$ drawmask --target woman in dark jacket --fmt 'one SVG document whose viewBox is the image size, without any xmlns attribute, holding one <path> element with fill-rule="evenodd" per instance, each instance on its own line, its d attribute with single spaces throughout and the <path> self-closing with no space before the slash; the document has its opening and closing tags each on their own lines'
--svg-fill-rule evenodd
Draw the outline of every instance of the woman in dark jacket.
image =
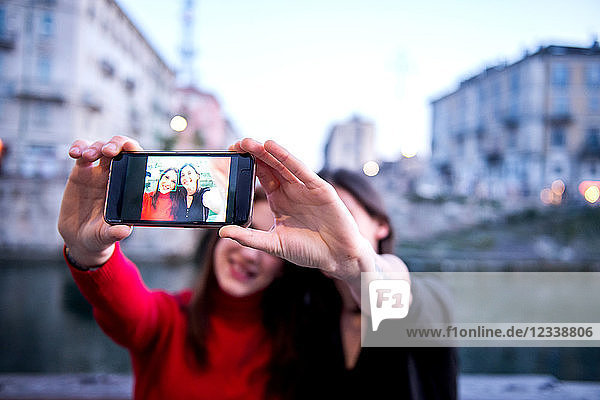
<svg viewBox="0 0 600 400">
<path fill-rule="evenodd" d="M 187 163 L 180 169 L 176 206 L 176 221 L 203 222 L 207 220 L 209 209 L 204 204 L 203 198 L 205 193 L 210 189 L 206 187 L 205 188 L 199 187 L 199 180 L 200 176 L 193 165 Z"/>
</svg>

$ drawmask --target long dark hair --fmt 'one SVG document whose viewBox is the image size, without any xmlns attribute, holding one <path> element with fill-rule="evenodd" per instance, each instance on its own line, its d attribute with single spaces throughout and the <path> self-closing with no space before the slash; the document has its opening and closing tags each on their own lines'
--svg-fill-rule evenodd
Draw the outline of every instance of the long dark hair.
<svg viewBox="0 0 600 400">
<path fill-rule="evenodd" d="M 349 192 L 364 208 L 370 216 L 382 222 L 386 223 L 389 227 L 389 232 L 387 236 L 379 241 L 377 252 L 380 254 L 390 254 L 394 253 L 394 234 L 389 216 L 387 213 L 384 202 L 381 196 L 365 175 L 345 169 L 338 169 L 334 170 L 323 170 L 318 173 L 321 178 L 333 185 L 341 188 Z"/>
<path fill-rule="evenodd" d="M 190 163 L 186 163 L 179 169 L 178 178 L 178 185 L 183 191 L 182 193 L 188 190 L 182 185 L 181 180 L 181 175 L 184 168 L 188 167 L 192 168 L 198 177 L 198 179 L 196 182 L 196 188 L 195 193 L 197 193 L 199 189 L 199 186 L 198 181 L 200 180 L 200 176 L 197 171 L 195 167 Z"/>
<path fill-rule="evenodd" d="M 160 177 L 157 182 L 157 186 L 155 191 L 153 195 L 152 194 L 152 199 L 151 203 L 153 208 L 155 209 L 156 207 L 157 200 L 159 196 L 159 188 L 160 182 L 164 176 L 165 176 L 168 171 L 174 171 L 179 177 L 179 171 L 175 168 L 167 168 L 160 176 Z M 171 198 L 171 200 L 173 200 L 175 192 L 177 185 L 177 181 L 174 189 L 169 194 Z"/>
<path fill-rule="evenodd" d="M 261 302 L 264 327 L 272 342 L 272 355 L 268 367 L 269 380 L 267 386 L 267 396 L 286 399 L 302 398 L 303 387 L 308 383 L 300 378 L 316 368 L 325 371 L 329 361 L 336 358 L 325 356 L 327 352 L 333 351 L 332 347 L 326 345 L 330 340 L 321 336 L 322 332 L 329 332 L 339 327 L 339 319 L 342 303 L 333 281 L 322 274 L 319 270 L 299 267 L 284 260 L 283 273 L 264 290 Z M 201 239 L 196 256 L 196 260 L 202 260 L 203 270 L 188 308 L 188 340 L 193 351 L 194 362 L 202 368 L 208 367 L 207 341 L 210 334 L 210 316 L 215 308 L 215 298 L 212 291 L 218 286 L 214 270 L 214 249 L 219 239 L 216 232 L 210 232 Z M 266 196 L 259 188 L 255 195 L 255 202 L 266 201 Z M 324 356 L 324 360 L 319 366 L 311 365 L 311 361 L 318 360 Z M 326 374 L 320 374 L 325 380 Z"/>
</svg>

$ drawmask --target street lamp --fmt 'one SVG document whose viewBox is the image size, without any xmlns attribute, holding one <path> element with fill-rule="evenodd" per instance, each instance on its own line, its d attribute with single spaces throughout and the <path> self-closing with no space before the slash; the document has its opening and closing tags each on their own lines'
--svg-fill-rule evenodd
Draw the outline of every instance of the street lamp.
<svg viewBox="0 0 600 400">
<path fill-rule="evenodd" d="M 171 119 L 170 124 L 171 129 L 177 132 L 183 132 L 187 127 L 188 123 L 185 117 L 184 117 L 180 115 L 176 115 Z"/>
</svg>

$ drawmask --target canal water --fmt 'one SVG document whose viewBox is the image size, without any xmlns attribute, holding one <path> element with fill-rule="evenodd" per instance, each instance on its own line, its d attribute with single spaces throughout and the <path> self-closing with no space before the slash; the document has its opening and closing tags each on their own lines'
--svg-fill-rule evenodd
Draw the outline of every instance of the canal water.
<svg viewBox="0 0 600 400">
<path fill-rule="evenodd" d="M 131 373 L 128 353 L 105 336 L 92 318 L 91 309 L 74 284 L 67 268 L 62 261 L 0 261 L 0 373 L 79 373 L 84 372 Z M 460 370 L 467 373 L 550 374 L 562 380 L 600 380 L 600 348 L 465 348 L 459 349 Z M 197 270 L 191 265 L 170 266 L 140 262 L 142 276 L 149 287 L 176 291 L 189 286 L 194 279 Z"/>
<path fill-rule="evenodd" d="M 16 372 L 63 373 L 88 372 L 110 372 L 121 373 L 130 372 L 128 353 L 105 336 L 92 317 L 91 308 L 79 292 L 64 262 L 59 260 L 42 262 L 26 261 L 0 261 L 0 373 Z M 148 287 L 177 290 L 187 287 L 194 278 L 195 270 L 190 264 L 173 267 L 146 263 L 139 269 Z"/>
</svg>

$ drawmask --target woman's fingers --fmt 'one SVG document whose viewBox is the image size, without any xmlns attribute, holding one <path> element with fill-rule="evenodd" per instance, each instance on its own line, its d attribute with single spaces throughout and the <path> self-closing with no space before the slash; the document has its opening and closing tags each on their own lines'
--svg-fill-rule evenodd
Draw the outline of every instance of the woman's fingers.
<svg viewBox="0 0 600 400">
<path fill-rule="evenodd" d="M 279 173 L 268 165 L 258 157 L 254 154 L 250 153 L 255 155 L 256 162 L 256 175 L 267 194 L 268 194 L 275 190 L 280 186 L 280 182 L 285 180 Z M 228 147 L 230 151 L 241 152 L 248 152 L 247 150 L 243 149 L 241 145 L 241 141 L 237 141 L 237 142 Z"/>
<path fill-rule="evenodd" d="M 101 149 L 104 143 L 101 141 L 97 141 L 87 147 L 82 153 L 82 158 L 86 161 L 91 163 L 96 161 L 97 160 L 102 156 Z"/>
<path fill-rule="evenodd" d="M 278 161 L 298 179 L 310 189 L 314 189 L 320 184 L 321 180 L 318 175 L 284 148 L 272 140 L 269 140 L 264 143 L 264 149 Z"/>
<path fill-rule="evenodd" d="M 322 182 L 318 175 L 279 144 L 271 140 L 266 141 L 264 145 L 252 139 L 246 138 L 231 146 L 229 150 L 236 151 L 245 151 L 252 154 L 272 169 L 287 182 L 294 183 L 301 182 L 305 184 L 307 188 L 312 189 L 317 188 Z"/>
<path fill-rule="evenodd" d="M 108 142 L 96 141 L 90 146 L 87 141 L 81 139 L 75 140 L 69 149 L 69 155 L 74 158 L 84 157 L 87 161 L 92 162 L 96 160 L 102 155 L 110 157 L 113 157 L 122 151 L 136 151 L 143 150 L 137 141 L 131 138 L 124 136 L 114 136 Z"/>
<path fill-rule="evenodd" d="M 256 160 L 257 167 L 256 170 L 256 175 L 258 178 L 260 183 L 264 189 L 267 195 L 276 190 L 280 186 L 280 182 L 275 176 L 270 168 L 260 160 Z"/>
<path fill-rule="evenodd" d="M 143 150 L 137 141 L 131 138 L 124 136 L 114 136 L 107 142 L 102 146 L 102 152 L 104 156 L 110 157 L 114 157 L 122 151 L 138 151 Z"/>
<path fill-rule="evenodd" d="M 80 166 L 87 166 L 96 161 L 102 156 L 100 150 L 103 143 L 99 141 L 97 141 L 90 145 L 86 142 L 78 139 L 70 149 L 69 152 L 70 155 L 75 155 L 76 160 L 76 164 Z"/>
<path fill-rule="evenodd" d="M 244 246 L 264 251 L 270 254 L 279 256 L 282 254 L 281 249 L 276 247 L 279 242 L 278 240 L 274 240 L 273 233 L 232 225 L 223 226 L 219 231 L 219 236 L 222 238 L 229 238 L 234 240 Z"/>
<path fill-rule="evenodd" d="M 104 157 L 101 162 L 101 166 L 106 169 L 109 168 L 111 159 L 117 155 L 122 151 L 139 151 L 143 149 L 136 140 L 125 136 L 114 136 L 107 142 L 102 146 L 101 151 Z"/>
<path fill-rule="evenodd" d="M 280 162 L 268 152 L 267 152 L 262 144 L 250 138 L 246 138 L 239 142 L 241 150 L 252 154 L 274 170 L 282 179 L 290 183 L 299 183 L 298 179 Z"/>
<path fill-rule="evenodd" d="M 83 166 L 88 165 L 102 158 L 102 164 L 110 165 L 110 159 L 114 157 L 122 151 L 136 151 L 143 150 L 142 148 L 136 140 L 123 136 L 114 136 L 108 142 L 97 141 L 90 145 L 84 140 L 79 139 L 74 142 L 69 149 L 69 156 L 77 160 L 77 164 Z"/>
<path fill-rule="evenodd" d="M 88 144 L 86 141 L 79 139 L 75 141 L 74 141 L 69 150 L 69 156 L 70 156 L 75 159 L 79 159 L 81 156 L 83 151 L 87 148 Z"/>
<path fill-rule="evenodd" d="M 240 152 L 244 152 L 241 149 L 239 140 L 233 144 L 229 146 L 228 150 L 231 151 Z"/>
</svg>

